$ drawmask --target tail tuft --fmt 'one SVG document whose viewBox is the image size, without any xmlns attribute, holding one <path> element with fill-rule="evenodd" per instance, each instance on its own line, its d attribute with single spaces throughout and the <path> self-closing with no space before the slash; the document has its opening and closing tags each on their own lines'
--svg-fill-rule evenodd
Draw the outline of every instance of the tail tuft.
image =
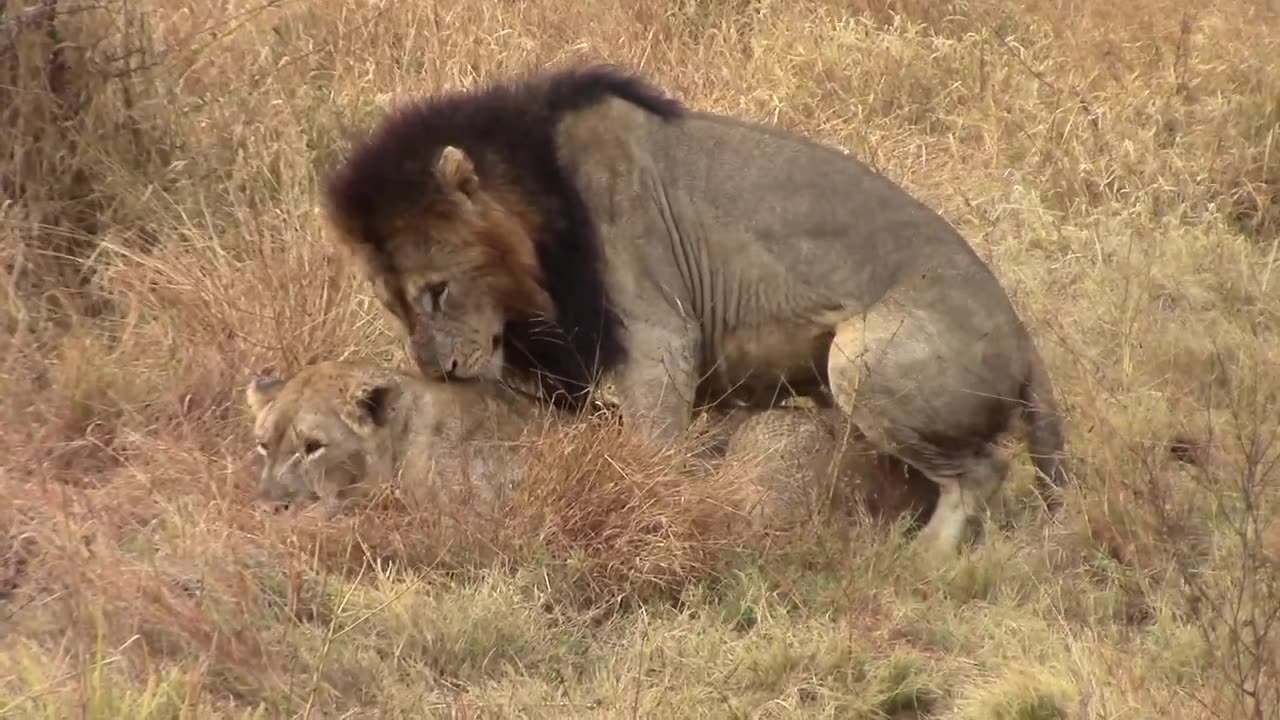
<svg viewBox="0 0 1280 720">
<path fill-rule="evenodd" d="M 1021 399 L 1025 405 L 1024 413 L 1028 450 L 1037 473 L 1038 492 L 1052 514 L 1063 505 L 1062 495 L 1069 481 L 1067 471 L 1062 426 L 1052 383 L 1039 353 L 1033 349 L 1032 362 L 1028 381 L 1024 386 Z"/>
</svg>

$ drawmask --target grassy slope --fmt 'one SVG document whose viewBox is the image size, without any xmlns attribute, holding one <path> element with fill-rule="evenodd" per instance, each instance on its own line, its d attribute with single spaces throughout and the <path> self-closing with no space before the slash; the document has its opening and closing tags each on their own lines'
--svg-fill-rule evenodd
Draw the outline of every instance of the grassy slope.
<svg viewBox="0 0 1280 720">
<path fill-rule="evenodd" d="M 143 0 L 61 19 L 57 32 L 88 50 L 54 55 L 38 17 L 0 26 L 0 193 L 0 235 L 4 374 L 0 410 L 0 715 L 126 717 L 254 713 L 338 715 L 629 716 L 1245 717 L 1251 701 L 1269 718 L 1279 705 L 1275 630 L 1244 618 L 1279 606 L 1280 527 L 1274 508 L 1280 270 L 1272 272 L 1280 230 L 1280 19 L 1258 2 L 1228 0 L 1211 9 L 1170 0 L 970 3 L 597 0 L 530 3 L 223 3 L 198 6 Z M 391 507 L 339 527 L 283 526 L 245 508 L 253 471 L 239 391 L 251 371 L 346 355 L 401 359 L 369 297 L 328 257 L 314 209 L 316 173 L 396 98 L 580 57 L 633 63 L 691 104 L 802 130 L 866 158 L 953 219 L 993 265 L 1034 327 L 1058 384 L 1080 473 L 1062 526 L 1048 531 L 1027 508 L 1028 468 L 1021 462 L 986 543 L 947 572 L 931 575 L 902 562 L 904 541 L 880 528 L 840 527 L 768 542 L 740 533 L 712 500 L 729 479 L 673 475 L 671 457 L 651 458 L 590 435 L 561 439 L 597 461 L 576 474 L 552 447 L 520 513 L 479 537 L 446 517 L 408 518 Z"/>
</svg>

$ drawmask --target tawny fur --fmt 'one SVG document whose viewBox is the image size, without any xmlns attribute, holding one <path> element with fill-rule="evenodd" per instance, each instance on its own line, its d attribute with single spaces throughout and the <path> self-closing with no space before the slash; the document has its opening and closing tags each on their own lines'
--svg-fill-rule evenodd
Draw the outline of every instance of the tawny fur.
<svg viewBox="0 0 1280 720">
<path fill-rule="evenodd" d="M 738 505 L 762 528 L 785 530 L 813 526 L 817 520 L 831 514 L 847 516 L 863 512 L 872 519 L 892 523 L 905 516 L 913 525 L 927 521 L 938 501 L 938 488 L 922 474 L 894 457 L 876 451 L 838 409 L 779 407 L 764 410 L 736 409 L 714 411 L 712 415 L 724 440 L 723 464 L 740 482 Z"/>
<path fill-rule="evenodd" d="M 444 495 L 469 494 L 475 502 L 493 506 L 515 482 L 522 437 L 536 421 L 536 406 L 529 400 L 493 383 L 435 384 L 415 374 L 362 362 L 322 362 L 305 368 L 289 378 L 255 378 L 245 390 L 253 419 L 254 437 L 262 457 L 257 500 L 279 506 L 305 506 L 316 503 L 328 514 L 340 513 L 347 503 L 388 487 L 396 487 L 412 508 L 427 509 Z"/>
<path fill-rule="evenodd" d="M 544 412 L 531 399 L 488 383 L 441 384 L 376 364 L 360 362 L 323 362 L 303 369 L 290 379 L 255 378 L 245 390 L 263 463 L 256 500 L 276 506 L 318 507 L 330 516 L 381 489 L 394 488 L 415 510 L 429 509 L 433 503 L 450 501 L 495 511 L 519 482 L 526 463 L 521 451 L 536 438 L 535 421 L 573 421 L 568 415 Z M 725 450 L 719 461 L 741 479 L 740 492 L 727 500 L 749 515 L 764 529 L 783 529 L 813 521 L 830 509 L 850 512 L 860 507 L 881 518 L 892 519 L 904 513 L 926 517 L 936 499 L 936 489 L 920 477 L 891 471 L 854 437 L 844 443 L 839 412 L 817 413 L 801 409 L 778 409 L 762 411 L 736 410 L 715 416 Z M 321 449 L 308 458 L 307 442 L 319 443 Z"/>
</svg>

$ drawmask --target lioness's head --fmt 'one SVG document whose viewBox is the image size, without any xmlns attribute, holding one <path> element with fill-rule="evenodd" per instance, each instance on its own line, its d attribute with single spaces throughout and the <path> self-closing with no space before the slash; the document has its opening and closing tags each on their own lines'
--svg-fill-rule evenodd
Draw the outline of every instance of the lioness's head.
<svg viewBox="0 0 1280 720">
<path fill-rule="evenodd" d="M 322 363 L 308 367 L 290 378 L 258 376 L 246 388 L 246 400 L 253 414 L 254 437 L 262 462 L 256 501 L 275 507 L 302 506 L 319 501 L 332 508 L 360 494 L 362 481 L 387 450 L 379 443 L 393 405 L 401 391 L 398 380 L 392 373 L 368 374 L 358 366 L 339 363 Z"/>
<path fill-rule="evenodd" d="M 382 305 L 398 320 L 408 338 L 407 349 L 425 376 L 452 379 L 497 379 L 502 371 L 504 327 L 510 319 L 554 316 L 554 305 L 545 289 L 534 243 L 535 215 L 495 169 L 487 178 L 463 149 L 448 144 L 433 152 L 426 164 L 416 155 L 390 157 L 376 153 L 356 156 L 328 186 L 328 215 L 338 242 L 354 257 Z M 379 187 L 356 186 L 354 178 L 379 177 Z M 394 125 L 384 132 L 405 131 Z"/>
</svg>

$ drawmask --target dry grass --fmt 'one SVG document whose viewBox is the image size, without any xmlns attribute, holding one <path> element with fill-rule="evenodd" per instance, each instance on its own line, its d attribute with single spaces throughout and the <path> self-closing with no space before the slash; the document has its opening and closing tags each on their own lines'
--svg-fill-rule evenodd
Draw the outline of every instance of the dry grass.
<svg viewBox="0 0 1280 720">
<path fill-rule="evenodd" d="M 163 0 L 21 3 L 0 1 L 0 323 L 0 637 L 0 716 L 176 717 L 182 715 L 763 716 L 1042 718 L 1275 717 L 1280 704 L 1280 529 L 1276 509 L 1280 368 L 1280 11 L 1273 2 L 922 0 L 480 2 L 221 2 L 188 6 Z M 533 479 L 503 517 L 413 517 L 391 503 L 335 526 L 258 516 L 248 507 L 251 449 L 238 397 L 251 372 L 349 355 L 402 362 L 374 301 L 329 256 L 314 209 L 317 174 L 395 98 L 574 59 L 605 59 L 634 65 L 693 105 L 795 128 L 859 154 L 943 211 L 991 262 L 1039 337 L 1061 395 L 1079 475 L 1061 526 L 1047 528 L 1031 502 L 1030 470 L 1022 461 L 983 545 L 942 573 L 916 569 L 900 531 L 840 521 L 785 542 L 758 542 L 719 501 L 735 479 L 689 468 L 683 448 L 645 452 L 609 428 L 573 428 L 533 449 Z"/>
</svg>

